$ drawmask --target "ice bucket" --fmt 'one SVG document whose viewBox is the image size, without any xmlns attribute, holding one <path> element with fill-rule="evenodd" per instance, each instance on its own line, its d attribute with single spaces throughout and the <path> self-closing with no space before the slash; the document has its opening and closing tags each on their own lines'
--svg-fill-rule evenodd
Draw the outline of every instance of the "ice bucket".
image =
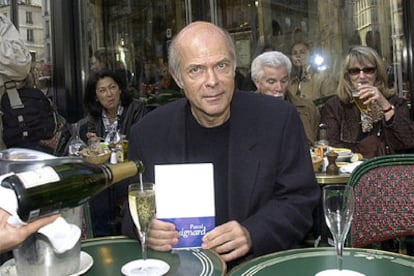
<svg viewBox="0 0 414 276">
<path fill-rule="evenodd" d="M 15 260 L 16 270 L 18 275 L 43 276 L 54 275 L 70 275 L 75 273 L 79 270 L 80 262 L 80 241 L 71 249 L 61 254 L 54 252 L 53 248 L 48 239 L 41 234 L 35 233 L 23 242 L 21 246 L 13 250 L 13 255 Z M 74 160 L 66 157 L 62 158 L 32 150 L 17 148 L 11 148 L 6 150 L 0 151 L 0 174 L 5 174 L 11 172 L 18 172 L 35 169 L 51 163 L 62 163 Z M 81 228 L 82 222 L 82 207 L 75 208 L 62 211 L 61 215 L 69 223 L 75 224 Z"/>
<path fill-rule="evenodd" d="M 13 250 L 13 254 L 17 273 L 17 275 L 43 276 L 70 275 L 74 274 L 79 270 L 80 264 L 80 239 L 73 248 L 61 254 L 54 252 L 53 248 L 48 239 L 41 234 L 35 233 L 23 242 L 21 246 Z M 76 208 L 65 210 L 61 214 L 68 223 L 73 223 L 79 226 L 81 225 L 82 207 L 76 207 Z"/>
<path fill-rule="evenodd" d="M 18 148 L 12 148 L 0 151 L 0 175 L 5 174 L 11 172 L 20 172 L 34 169 L 39 168 L 47 164 L 63 164 L 66 162 L 72 162 L 77 161 L 82 162 L 81 158 L 71 157 L 58 157 L 38 151 L 28 149 Z"/>
</svg>

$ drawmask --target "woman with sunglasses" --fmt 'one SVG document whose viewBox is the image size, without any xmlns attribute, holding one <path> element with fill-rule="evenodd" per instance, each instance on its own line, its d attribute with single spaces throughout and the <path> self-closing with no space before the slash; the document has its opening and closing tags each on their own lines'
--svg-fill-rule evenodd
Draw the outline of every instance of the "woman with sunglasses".
<svg viewBox="0 0 414 276">
<path fill-rule="evenodd" d="M 393 153 L 400 153 L 414 148 L 414 123 L 410 118 L 410 113 L 406 101 L 395 94 L 395 89 L 388 89 L 386 69 L 379 55 L 374 49 L 364 46 L 354 46 L 345 58 L 343 64 L 336 96 L 327 101 L 321 112 L 321 123 L 327 124 L 327 138 L 330 146 L 348 148 L 355 152 L 360 153 L 366 158 Z M 357 105 L 359 99 L 362 105 Z M 368 108 L 362 108 L 364 104 Z"/>
</svg>

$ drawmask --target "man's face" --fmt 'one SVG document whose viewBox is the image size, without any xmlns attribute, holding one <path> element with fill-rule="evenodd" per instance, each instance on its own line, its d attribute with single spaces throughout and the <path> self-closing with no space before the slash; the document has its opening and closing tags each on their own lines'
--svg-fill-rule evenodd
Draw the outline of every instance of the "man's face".
<svg viewBox="0 0 414 276">
<path fill-rule="evenodd" d="M 191 36 L 188 32 L 180 41 L 181 67 L 181 81 L 176 79 L 177 82 L 183 90 L 191 105 L 192 112 L 198 122 L 205 127 L 211 127 L 220 125 L 226 121 L 230 115 L 230 104 L 234 91 L 234 63 L 222 36 L 211 32 L 202 32 L 205 30 L 199 28 L 198 34 L 194 29 Z"/>
<path fill-rule="evenodd" d="M 300 67 L 306 65 L 308 61 L 307 61 L 309 54 L 309 50 L 306 45 L 300 43 L 295 45 L 294 45 L 292 49 L 292 61 L 293 65 Z"/>
<path fill-rule="evenodd" d="M 96 58 L 95 56 L 92 56 L 90 62 L 90 70 L 93 72 L 98 72 L 102 70 L 106 67 L 104 63 Z"/>
<path fill-rule="evenodd" d="M 274 68 L 266 65 L 263 69 L 263 77 L 259 80 L 254 80 L 258 92 L 264 94 L 277 97 L 285 97 L 288 88 L 289 82 L 289 74 L 287 69 L 284 65 L 277 68 Z"/>
</svg>

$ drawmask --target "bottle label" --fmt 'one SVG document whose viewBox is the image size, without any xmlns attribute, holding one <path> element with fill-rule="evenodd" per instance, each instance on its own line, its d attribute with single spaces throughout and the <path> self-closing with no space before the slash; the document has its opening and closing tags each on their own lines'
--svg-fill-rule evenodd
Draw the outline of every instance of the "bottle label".
<svg viewBox="0 0 414 276">
<path fill-rule="evenodd" d="M 59 175 L 56 172 L 52 167 L 48 166 L 42 168 L 30 171 L 23 172 L 15 174 L 19 177 L 19 178 L 25 188 L 27 189 L 43 185 L 49 183 L 56 182 L 60 181 Z"/>
</svg>

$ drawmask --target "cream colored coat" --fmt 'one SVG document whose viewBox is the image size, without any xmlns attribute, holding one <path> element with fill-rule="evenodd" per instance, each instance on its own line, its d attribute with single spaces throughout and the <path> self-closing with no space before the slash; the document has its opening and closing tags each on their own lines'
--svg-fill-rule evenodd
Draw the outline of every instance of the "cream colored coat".
<svg viewBox="0 0 414 276">
<path fill-rule="evenodd" d="M 311 70 L 308 71 L 304 79 L 300 81 L 296 76 L 292 76 L 290 81 L 289 90 L 292 95 L 296 95 L 309 100 L 313 101 L 322 97 L 336 94 L 337 82 L 326 72 L 318 72 Z"/>
<path fill-rule="evenodd" d="M 17 30 L 8 18 L 3 15 L 0 15 L 0 99 L 4 92 L 4 82 L 11 80 L 22 80 L 26 78 L 30 70 L 31 62 L 31 56 L 28 48 L 26 47 Z M 5 148 L 2 137 L 2 131 L 3 127 L 2 120 L 0 120 L 0 150 Z"/>
</svg>

